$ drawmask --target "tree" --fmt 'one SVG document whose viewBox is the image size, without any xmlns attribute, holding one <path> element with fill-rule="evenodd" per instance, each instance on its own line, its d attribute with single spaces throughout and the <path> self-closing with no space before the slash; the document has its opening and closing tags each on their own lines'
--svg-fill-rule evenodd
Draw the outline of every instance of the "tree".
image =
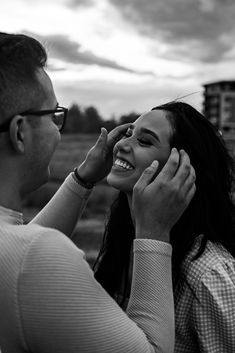
<svg viewBox="0 0 235 353">
<path fill-rule="evenodd" d="M 107 131 L 109 132 L 113 129 L 118 125 L 120 125 L 114 120 L 116 119 L 111 119 L 109 120 L 103 121 L 103 127 L 106 128 Z"/>
<path fill-rule="evenodd" d="M 85 120 L 84 115 L 80 108 L 77 104 L 73 104 L 69 109 L 66 123 L 64 131 L 66 133 L 83 133 L 85 128 Z"/>
<path fill-rule="evenodd" d="M 132 123 L 141 115 L 134 112 L 131 113 L 127 114 L 121 116 L 119 120 L 120 124 L 131 123 Z"/>
<path fill-rule="evenodd" d="M 102 119 L 99 114 L 96 108 L 92 106 L 85 108 L 84 113 L 85 124 L 84 127 L 85 128 L 84 132 L 89 133 L 100 133 L 100 130 L 103 125 L 103 123 Z"/>
</svg>

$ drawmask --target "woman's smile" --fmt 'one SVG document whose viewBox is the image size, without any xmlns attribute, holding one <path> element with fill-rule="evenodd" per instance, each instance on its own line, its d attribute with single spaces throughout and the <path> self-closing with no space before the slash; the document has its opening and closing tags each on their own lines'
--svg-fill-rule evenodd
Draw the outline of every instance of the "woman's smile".
<svg viewBox="0 0 235 353">
<path fill-rule="evenodd" d="M 124 172 L 123 171 L 127 172 L 125 171 L 133 171 L 134 169 L 134 167 L 126 160 L 122 158 L 116 157 L 114 161 L 113 168 L 115 170 Z"/>
</svg>

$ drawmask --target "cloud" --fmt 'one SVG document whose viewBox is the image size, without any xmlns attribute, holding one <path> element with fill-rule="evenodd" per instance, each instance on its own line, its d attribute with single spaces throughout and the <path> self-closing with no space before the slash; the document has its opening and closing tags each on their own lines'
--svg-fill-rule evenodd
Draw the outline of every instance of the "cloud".
<svg viewBox="0 0 235 353">
<path fill-rule="evenodd" d="M 83 7 L 89 7 L 94 5 L 94 0 L 70 0 L 67 2 L 67 6 L 72 8 Z"/>
<path fill-rule="evenodd" d="M 45 3 L 46 5 L 50 4 L 57 5 L 62 5 L 62 6 L 66 4 L 68 1 L 72 1 L 70 0 L 20 0 L 24 3 L 28 5 L 32 6 L 32 4 L 40 4 Z"/>
<path fill-rule="evenodd" d="M 93 5 L 95 2 L 95 0 L 22 0 L 26 3 L 30 4 L 31 5 L 33 3 L 40 3 L 45 2 L 47 5 L 48 3 L 57 5 L 60 4 L 63 6 L 72 7 L 70 8 L 84 7 L 88 7 L 93 6 Z"/>
<path fill-rule="evenodd" d="M 214 10 L 214 6 L 215 4 L 214 0 L 199 0 L 199 5 L 201 10 L 206 12 L 210 12 Z"/>
<path fill-rule="evenodd" d="M 65 35 L 49 35 L 45 36 L 32 33 L 27 31 L 23 31 L 24 33 L 33 37 L 40 41 L 46 48 L 49 54 L 49 58 L 53 58 L 61 61 L 68 64 L 94 65 L 101 66 L 99 67 L 109 68 L 126 72 L 131 73 L 142 75 L 153 75 L 153 73 L 149 71 L 139 71 L 120 65 L 114 61 L 101 57 L 96 55 L 90 51 L 84 51 L 79 43 L 71 40 Z M 52 63 L 51 68 L 53 69 Z"/>
<path fill-rule="evenodd" d="M 187 81 L 162 79 L 164 80 L 151 80 L 146 84 L 125 84 L 98 80 L 70 82 L 53 80 L 58 101 L 63 105 L 70 106 L 72 103 L 76 103 L 82 107 L 92 105 L 96 106 L 104 119 L 108 119 L 113 115 L 118 116 L 131 112 L 144 113 L 142 112 L 149 110 L 154 106 L 162 104 L 175 99 L 188 95 L 189 96 L 182 99 L 201 111 L 202 94 L 203 90 L 201 86 L 196 84 L 195 81 Z M 192 94 L 196 91 L 199 91 L 199 93 Z"/>
<path fill-rule="evenodd" d="M 117 8 L 129 22 L 131 21 L 141 33 L 152 38 L 162 42 L 167 46 L 174 46 L 174 51 L 176 58 L 183 57 L 192 60 L 196 59 L 203 62 L 218 61 L 222 60 L 228 51 L 234 46 L 235 34 L 235 0 L 148 0 L 144 1 L 140 0 L 127 0 L 123 1 L 117 0 L 109 0 L 110 3 Z"/>
</svg>

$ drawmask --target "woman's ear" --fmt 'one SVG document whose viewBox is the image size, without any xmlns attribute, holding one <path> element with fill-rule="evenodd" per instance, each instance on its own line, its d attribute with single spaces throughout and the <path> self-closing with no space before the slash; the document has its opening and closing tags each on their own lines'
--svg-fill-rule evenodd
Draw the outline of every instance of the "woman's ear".
<svg viewBox="0 0 235 353">
<path fill-rule="evenodd" d="M 15 151 L 20 154 L 24 154 L 25 148 L 25 128 L 26 126 L 25 121 L 25 117 L 20 115 L 16 115 L 12 120 L 10 124 L 9 131 L 10 139 L 12 144 Z"/>
</svg>

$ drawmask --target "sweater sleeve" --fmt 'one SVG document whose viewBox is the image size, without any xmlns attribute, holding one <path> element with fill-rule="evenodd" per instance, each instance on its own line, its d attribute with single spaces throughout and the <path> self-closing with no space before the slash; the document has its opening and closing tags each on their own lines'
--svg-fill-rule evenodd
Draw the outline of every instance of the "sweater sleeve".
<svg viewBox="0 0 235 353">
<path fill-rule="evenodd" d="M 70 237 L 73 231 L 77 221 L 80 217 L 86 205 L 89 196 L 92 191 L 83 187 L 75 181 L 71 172 L 52 198 L 48 203 L 36 216 L 30 223 L 35 224 L 42 226 L 56 229 Z"/>
<path fill-rule="evenodd" d="M 134 353 L 173 352 L 173 307 L 171 283 L 171 246 L 157 241 L 135 240 L 134 261 L 134 278 L 129 309 L 128 307 L 129 318 L 115 302 L 94 279 L 93 273 L 83 257 L 83 252 L 75 247 L 69 239 L 54 230 L 49 230 L 46 236 L 42 234 L 31 244 L 21 268 L 19 291 L 19 311 L 21 315 L 21 323 L 27 348 L 30 352 L 45 353 L 76 353 L 80 352 L 85 353 Z"/>
<path fill-rule="evenodd" d="M 175 330 L 174 323 L 174 306 L 172 282 L 171 271 L 171 259 L 170 255 L 169 244 L 153 240 L 139 240 L 134 240 L 134 267 L 131 294 L 127 310 L 129 317 L 136 322 L 141 329 L 145 332 L 147 337 L 156 349 L 156 352 L 171 352 L 174 345 Z M 145 306 L 139 305 L 141 302 L 146 302 Z M 155 316 L 153 321 L 153 314 Z M 151 340 L 155 337 L 154 341 Z M 146 263 L 146 257 L 148 261 Z"/>
</svg>

